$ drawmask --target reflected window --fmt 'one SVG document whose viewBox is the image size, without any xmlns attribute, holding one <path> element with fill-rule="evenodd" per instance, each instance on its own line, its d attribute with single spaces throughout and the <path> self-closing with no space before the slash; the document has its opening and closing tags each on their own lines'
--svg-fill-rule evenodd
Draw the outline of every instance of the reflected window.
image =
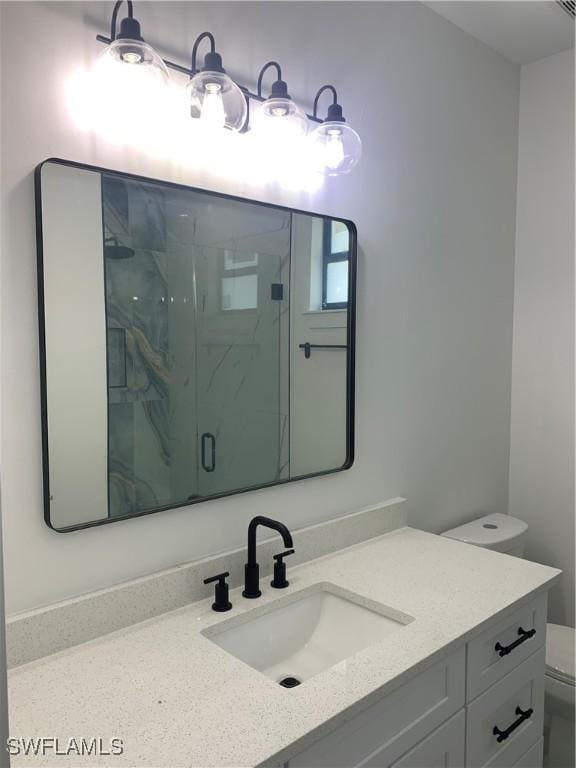
<svg viewBox="0 0 576 768">
<path fill-rule="evenodd" d="M 257 309 L 258 303 L 258 274 L 251 274 L 232 277 L 226 277 L 222 278 L 222 310 L 238 310 Z"/>
<path fill-rule="evenodd" d="M 322 310 L 346 309 L 348 302 L 348 273 L 350 242 L 348 227 L 342 222 L 325 220 L 324 225 L 323 252 L 322 293 Z"/>
<path fill-rule="evenodd" d="M 258 267 L 258 263 L 259 253 L 243 252 L 235 250 L 224 250 L 224 267 L 226 271 L 235 270 L 253 267 Z"/>
<path fill-rule="evenodd" d="M 259 254 L 254 252 L 246 252 L 235 250 L 224 250 L 222 259 L 223 275 L 221 279 L 221 307 L 222 311 L 239 310 L 253 310 L 258 308 L 258 276 Z"/>
</svg>

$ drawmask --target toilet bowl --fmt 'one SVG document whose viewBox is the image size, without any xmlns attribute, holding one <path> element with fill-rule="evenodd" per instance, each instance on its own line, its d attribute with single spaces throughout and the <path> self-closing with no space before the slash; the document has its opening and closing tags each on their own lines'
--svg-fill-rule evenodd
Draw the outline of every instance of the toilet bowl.
<svg viewBox="0 0 576 768">
<path fill-rule="evenodd" d="M 548 768 L 571 768 L 575 763 L 575 632 L 573 628 L 548 623 L 547 627 L 546 646 L 545 727 L 544 765 Z M 523 558 L 526 534 L 528 527 L 526 523 L 516 518 L 501 514 L 492 514 L 444 532 L 442 536 Z"/>
</svg>

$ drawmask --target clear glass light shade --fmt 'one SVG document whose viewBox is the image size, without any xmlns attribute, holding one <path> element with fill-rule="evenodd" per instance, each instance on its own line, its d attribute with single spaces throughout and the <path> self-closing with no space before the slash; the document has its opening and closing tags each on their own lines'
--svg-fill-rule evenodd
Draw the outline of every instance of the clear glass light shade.
<svg viewBox="0 0 576 768">
<path fill-rule="evenodd" d="M 310 138 L 314 160 L 317 170 L 326 175 L 334 176 L 348 173 L 358 164 L 362 151 L 362 142 L 357 132 L 345 123 L 337 121 L 326 121 L 321 124 L 311 133 Z"/>
<path fill-rule="evenodd" d="M 276 137 L 280 140 L 286 138 L 298 138 L 306 135 L 308 128 L 308 121 L 304 112 L 289 98 L 269 98 L 256 109 L 251 116 L 251 130 L 258 134 L 266 134 L 271 137 Z"/>
<path fill-rule="evenodd" d="M 190 114 L 193 119 L 199 121 L 200 126 L 212 129 L 220 129 L 224 128 L 234 131 L 239 131 L 244 125 L 247 115 L 247 109 L 246 98 L 241 90 L 228 75 L 222 72 L 201 71 L 190 80 L 187 86 L 190 98 Z"/>
<path fill-rule="evenodd" d="M 146 78 L 150 82 L 155 82 L 162 86 L 169 82 L 169 75 L 167 67 L 161 58 L 152 47 L 143 41 L 127 39 L 116 39 L 100 54 L 97 66 L 108 67 L 126 67 L 126 74 L 129 68 L 132 74 L 142 79 Z"/>
<path fill-rule="evenodd" d="M 169 113 L 168 104 L 171 94 L 171 83 L 166 65 L 152 47 L 145 42 L 133 39 L 118 38 L 101 53 L 95 63 L 91 73 L 89 96 L 94 125 L 116 140 L 137 142 L 142 138 L 150 139 L 160 134 Z"/>
</svg>

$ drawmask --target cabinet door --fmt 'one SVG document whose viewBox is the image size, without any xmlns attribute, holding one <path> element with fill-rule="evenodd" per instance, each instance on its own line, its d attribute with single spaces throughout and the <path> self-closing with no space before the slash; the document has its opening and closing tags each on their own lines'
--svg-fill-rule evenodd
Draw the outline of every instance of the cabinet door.
<svg viewBox="0 0 576 768">
<path fill-rule="evenodd" d="M 389 766 L 460 709 L 464 702 L 464 647 L 449 657 L 439 662 L 332 732 L 290 760 L 289 768 L 359 768 L 363 766 Z"/>
<path fill-rule="evenodd" d="M 436 730 L 392 765 L 390 768 L 463 768 L 465 759 L 465 712 L 461 711 Z M 365 763 L 366 768 L 379 768 L 381 763 Z"/>
</svg>

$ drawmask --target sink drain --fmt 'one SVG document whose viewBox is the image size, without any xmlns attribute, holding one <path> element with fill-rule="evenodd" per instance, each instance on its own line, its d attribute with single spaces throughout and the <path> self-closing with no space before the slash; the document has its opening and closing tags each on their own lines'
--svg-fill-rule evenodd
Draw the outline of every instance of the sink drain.
<svg viewBox="0 0 576 768">
<path fill-rule="evenodd" d="M 279 681 L 280 685 L 286 688 L 293 688 L 301 684 L 301 680 L 293 676 L 287 676 Z"/>
</svg>

